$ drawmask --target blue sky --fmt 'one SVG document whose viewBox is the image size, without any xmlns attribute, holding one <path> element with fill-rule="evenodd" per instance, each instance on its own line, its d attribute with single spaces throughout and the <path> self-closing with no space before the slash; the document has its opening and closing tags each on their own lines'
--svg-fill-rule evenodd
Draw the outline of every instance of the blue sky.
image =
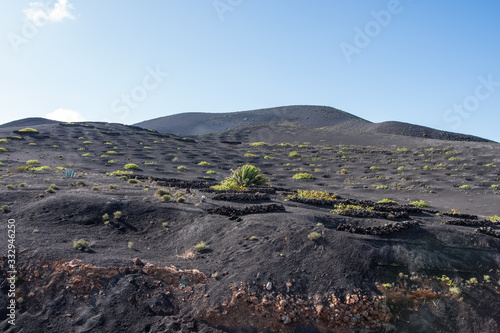
<svg viewBox="0 0 500 333">
<path fill-rule="evenodd" d="M 212 0 L 130 1 L 54 0 L 35 2 L 17 0 L 0 2 L 0 95 L 1 123 L 27 117 L 42 116 L 68 120 L 108 121 L 131 124 L 144 120 L 182 112 L 230 112 L 285 105 L 304 104 L 332 106 L 374 122 L 395 120 L 480 136 L 500 141 L 500 2 L 443 1 L 405 0 L 368 1 L 334 0 L 301 1 L 295 0 Z"/>
</svg>

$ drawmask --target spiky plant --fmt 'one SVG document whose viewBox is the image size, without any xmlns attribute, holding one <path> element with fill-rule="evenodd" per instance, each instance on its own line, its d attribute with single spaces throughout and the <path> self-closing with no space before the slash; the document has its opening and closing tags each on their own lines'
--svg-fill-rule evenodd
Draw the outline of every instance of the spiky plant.
<svg viewBox="0 0 500 333">
<path fill-rule="evenodd" d="M 255 166 L 247 164 L 240 167 L 234 171 L 230 178 L 239 186 L 265 185 L 266 183 L 270 181 L 264 174 L 260 174 L 261 170 Z"/>
</svg>

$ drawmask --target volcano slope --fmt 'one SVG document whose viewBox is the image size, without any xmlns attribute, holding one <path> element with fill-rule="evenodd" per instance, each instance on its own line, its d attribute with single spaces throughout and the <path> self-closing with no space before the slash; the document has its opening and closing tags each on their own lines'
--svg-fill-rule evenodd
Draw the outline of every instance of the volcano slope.
<svg viewBox="0 0 500 333">
<path fill-rule="evenodd" d="M 385 134 L 357 133 L 295 127 L 274 127 L 271 134 L 262 126 L 196 137 L 180 137 L 135 127 L 104 123 L 34 124 L 35 132 L 20 131 L 20 127 L 0 127 L 0 156 L 2 177 L 0 191 L 2 249 L 0 305 L 0 330 L 7 332 L 373 332 L 498 332 L 500 328 L 500 243 L 499 237 L 500 192 L 499 145 L 495 143 L 438 141 Z M 209 188 L 230 175 L 230 170 L 245 164 L 253 164 L 269 177 L 272 187 L 249 188 L 246 192 L 219 192 Z M 8 225 L 15 224 L 16 278 L 9 280 Z M 15 326 L 10 325 L 10 300 L 15 300 Z M 125 169 L 126 164 L 135 164 L 137 169 Z M 9 294 L 13 284 L 15 296 Z"/>
</svg>

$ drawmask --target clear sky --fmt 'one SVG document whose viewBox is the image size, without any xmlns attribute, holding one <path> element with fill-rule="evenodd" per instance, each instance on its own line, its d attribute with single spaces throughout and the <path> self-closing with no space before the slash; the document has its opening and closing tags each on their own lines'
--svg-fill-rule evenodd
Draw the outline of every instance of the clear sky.
<svg viewBox="0 0 500 333">
<path fill-rule="evenodd" d="M 397 0 L 371 1 L 337 0 L 192 0 L 136 1 L 54 0 L 35 2 L 17 0 L 0 2 L 0 123 L 27 117 L 42 116 L 65 120 L 105 121 L 131 124 L 144 120 L 184 112 L 227 112 L 296 104 L 325 105 L 335 107 L 374 122 L 395 120 L 480 136 L 500 141 L 500 1 L 464 1 Z"/>
</svg>

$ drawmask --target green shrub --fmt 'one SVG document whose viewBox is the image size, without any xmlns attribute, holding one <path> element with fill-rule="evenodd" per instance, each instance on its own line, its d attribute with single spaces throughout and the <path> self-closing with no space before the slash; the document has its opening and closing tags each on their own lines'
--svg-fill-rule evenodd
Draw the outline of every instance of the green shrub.
<svg viewBox="0 0 500 333">
<path fill-rule="evenodd" d="M 309 179 L 314 179 L 314 176 L 312 174 L 308 173 L 297 173 L 292 176 L 292 179 L 306 179 L 311 180 Z"/>
<path fill-rule="evenodd" d="M 208 249 L 210 247 L 203 241 L 202 241 L 198 243 L 193 247 L 195 251 L 200 252 L 202 252 Z"/>
<path fill-rule="evenodd" d="M 458 187 L 461 189 L 468 189 L 472 188 L 468 185 L 465 184 Z"/>
<path fill-rule="evenodd" d="M 422 168 L 425 170 L 432 170 L 432 167 L 428 165 L 426 165 Z"/>
<path fill-rule="evenodd" d="M 288 156 L 291 157 L 297 158 L 301 156 L 300 153 L 297 152 L 297 151 L 293 151 L 289 153 Z"/>
<path fill-rule="evenodd" d="M 431 206 L 426 203 L 424 203 L 426 202 L 422 200 L 418 200 L 416 201 L 410 202 L 410 206 L 411 205 L 415 207 L 422 208 L 430 208 Z"/>
<path fill-rule="evenodd" d="M 84 157 L 90 157 L 91 156 L 90 153 L 85 153 L 80 156 Z"/>
<path fill-rule="evenodd" d="M 273 157 L 269 156 L 265 155 L 267 156 L 264 156 L 264 159 L 273 159 Z"/>
<path fill-rule="evenodd" d="M 452 151 L 446 151 L 445 154 L 447 155 L 454 154 L 454 152 Z"/>
<path fill-rule="evenodd" d="M 93 186 L 92 189 L 92 191 L 98 191 L 99 189 L 99 187 L 97 186 Z"/>
<path fill-rule="evenodd" d="M 208 166 L 212 165 L 208 162 L 206 161 L 202 161 L 197 164 L 199 165 L 204 166 Z"/>
<path fill-rule="evenodd" d="M 245 152 L 244 157 L 253 157 L 251 158 L 256 157 L 257 157 L 257 155 L 250 153 L 246 153 Z"/>
<path fill-rule="evenodd" d="M 39 164 L 39 161 L 37 160 L 29 160 L 25 163 L 29 165 Z"/>
<path fill-rule="evenodd" d="M 398 171 L 402 171 L 406 170 L 405 166 L 401 166 L 397 168 Z"/>
<path fill-rule="evenodd" d="M 108 213 L 106 213 L 102 216 L 103 220 L 105 220 L 106 221 L 110 219 L 110 217 Z"/>
<path fill-rule="evenodd" d="M 494 184 L 490 186 L 492 187 L 491 188 L 495 190 L 498 190 L 500 187 L 500 185 Z"/>
<path fill-rule="evenodd" d="M 117 152 L 115 151 L 109 150 L 111 151 L 107 151 L 106 154 L 117 154 Z"/>
<path fill-rule="evenodd" d="M 397 148 L 397 151 L 400 152 L 408 152 L 411 151 L 407 148 Z"/>
<path fill-rule="evenodd" d="M 15 185 L 11 184 L 9 184 L 5 186 L 7 189 L 14 189 L 15 187 Z"/>
<path fill-rule="evenodd" d="M 79 181 L 76 182 L 76 185 L 79 186 L 85 186 L 86 185 L 84 181 L 79 180 Z"/>
<path fill-rule="evenodd" d="M 122 216 L 122 212 L 120 211 L 115 211 L 114 214 L 114 218 L 117 219 L 121 218 Z"/>
<path fill-rule="evenodd" d="M 0 143 L 8 143 L 9 142 L 8 139 L 0 139 Z"/>
<path fill-rule="evenodd" d="M 500 216 L 498 215 L 491 215 L 493 216 L 488 216 L 488 218 L 487 218 L 490 222 L 495 223 L 499 223 L 500 221 Z"/>
<path fill-rule="evenodd" d="M 386 204 L 392 203 L 393 204 L 397 204 L 397 202 L 393 200 L 385 198 L 383 199 L 378 201 L 377 203 Z"/>
<path fill-rule="evenodd" d="M 340 174 L 345 175 L 349 174 L 349 171 L 346 169 L 344 168 L 339 171 L 337 172 Z"/>
<path fill-rule="evenodd" d="M 342 203 L 335 206 L 335 208 L 330 212 L 340 215 L 347 211 L 353 210 L 366 211 L 370 211 L 374 209 L 374 207 L 367 206 L 365 207 L 358 205 L 347 204 Z"/>
<path fill-rule="evenodd" d="M 309 240 L 314 241 L 318 240 L 322 237 L 321 233 L 319 233 L 314 231 L 310 233 L 309 233 L 307 237 L 308 237 Z"/>
<path fill-rule="evenodd" d="M 113 172 L 109 175 L 114 176 L 121 176 L 132 175 L 133 173 L 133 171 L 128 171 L 118 170 Z"/>
<path fill-rule="evenodd" d="M 307 148 L 308 146 L 309 145 L 301 144 L 303 145 L 298 145 L 299 148 Z"/>
<path fill-rule="evenodd" d="M 137 184 L 141 183 L 141 181 L 137 179 L 130 179 L 126 182 L 129 184 Z"/>
<path fill-rule="evenodd" d="M 8 212 L 10 210 L 8 205 L 2 205 L 0 208 L 3 212 Z"/>
<path fill-rule="evenodd" d="M 456 157 L 451 157 L 447 159 L 450 161 L 456 161 L 460 160 Z"/>
<path fill-rule="evenodd" d="M 22 132 L 35 132 L 37 133 L 38 131 L 36 129 L 32 128 L 24 128 L 17 131 Z"/>
<path fill-rule="evenodd" d="M 292 145 L 288 143 L 281 143 L 277 145 L 280 145 L 278 146 L 285 147 L 291 147 Z"/>
<path fill-rule="evenodd" d="M 179 167 L 178 165 L 177 170 L 183 171 L 187 170 L 187 167 L 182 165 L 180 166 Z"/>
<path fill-rule="evenodd" d="M 381 168 L 378 166 L 372 166 L 371 165 L 370 170 L 377 170 Z"/>
<path fill-rule="evenodd" d="M 167 190 L 163 189 L 160 189 L 156 190 L 154 195 L 160 197 L 161 197 L 167 194 L 170 195 L 170 192 Z"/>
<path fill-rule="evenodd" d="M 89 247 L 89 243 L 83 238 L 79 240 L 73 242 L 73 248 L 74 248 L 79 251 L 88 251 L 90 246 Z"/>
<path fill-rule="evenodd" d="M 119 187 L 118 186 L 114 184 L 110 184 L 109 187 L 110 190 L 115 190 Z"/>
<path fill-rule="evenodd" d="M 8 150 L 6 148 L 0 147 L 0 152 L 5 152 Z"/>
<path fill-rule="evenodd" d="M 488 167 L 495 167 L 497 166 L 491 163 L 487 163 L 489 164 L 486 164 L 483 166 Z"/>
<path fill-rule="evenodd" d="M 179 197 L 178 197 L 176 201 L 176 202 L 180 203 L 184 203 L 186 200 L 187 199 L 183 196 Z"/>
<path fill-rule="evenodd" d="M 296 197 L 305 198 L 316 199 L 335 200 L 337 196 L 335 194 L 331 194 L 325 191 L 315 190 L 302 190 L 298 189 L 296 194 L 290 197 Z"/>
<path fill-rule="evenodd" d="M 122 168 L 127 169 L 133 169 L 135 170 L 139 169 L 138 165 L 137 165 L 133 163 L 128 163 L 130 164 L 127 164 Z"/>
<path fill-rule="evenodd" d="M 377 189 L 389 189 L 390 187 L 386 185 L 375 185 L 373 186 Z"/>
<path fill-rule="evenodd" d="M 212 170 L 209 170 L 205 173 L 208 174 L 216 174 L 216 171 Z"/>
<path fill-rule="evenodd" d="M 255 142 L 248 144 L 253 147 L 256 147 L 267 146 L 268 144 L 264 142 Z"/>
<path fill-rule="evenodd" d="M 23 182 L 18 185 L 20 187 L 26 187 L 27 185 L 27 183 Z"/>
<path fill-rule="evenodd" d="M 166 195 L 162 195 L 161 198 L 162 201 L 170 201 L 172 197 L 171 196 L 170 194 L 164 194 Z"/>
</svg>

